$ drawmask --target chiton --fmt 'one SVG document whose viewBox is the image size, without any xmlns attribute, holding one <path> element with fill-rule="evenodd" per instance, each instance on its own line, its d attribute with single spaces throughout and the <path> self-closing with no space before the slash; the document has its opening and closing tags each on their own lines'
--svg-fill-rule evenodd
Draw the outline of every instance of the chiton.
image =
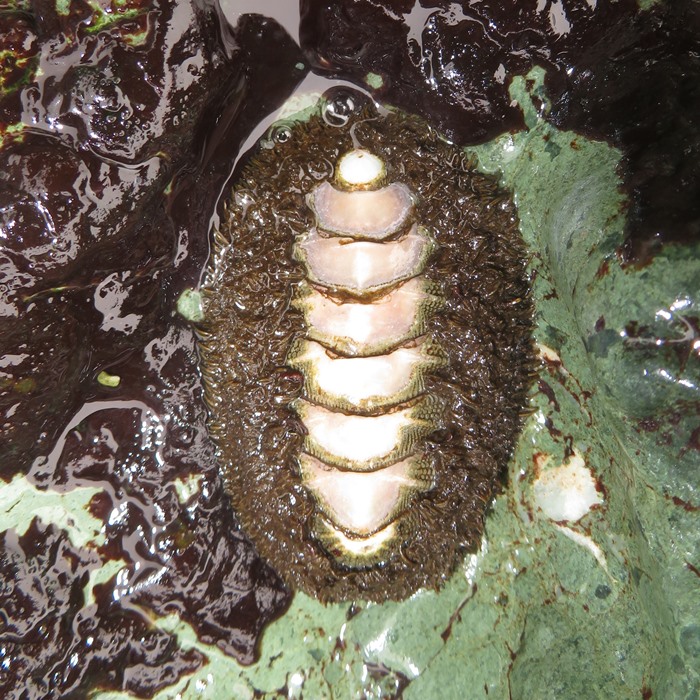
<svg viewBox="0 0 700 700">
<path fill-rule="evenodd" d="M 289 583 L 325 601 L 401 599 L 422 587 L 441 587 L 465 552 L 479 545 L 485 516 L 518 436 L 533 366 L 531 305 L 525 253 L 513 202 L 493 178 L 477 172 L 472 161 L 417 117 L 376 108 L 358 93 L 348 91 L 328 97 L 307 121 L 274 127 L 239 171 L 225 208 L 203 284 L 204 321 L 198 332 L 210 432 L 217 446 L 225 483 L 243 527 L 261 552 Z"/>
</svg>

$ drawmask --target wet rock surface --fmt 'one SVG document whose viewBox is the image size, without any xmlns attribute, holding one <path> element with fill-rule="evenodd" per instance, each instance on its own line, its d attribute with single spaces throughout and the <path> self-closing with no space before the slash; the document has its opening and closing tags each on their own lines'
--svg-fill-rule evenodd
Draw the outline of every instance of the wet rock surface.
<svg viewBox="0 0 700 700">
<path fill-rule="evenodd" d="M 1 540 L 3 583 L 0 599 L 3 615 L 2 637 L 3 643 L 0 685 L 5 697 L 83 697 L 89 689 L 97 687 L 125 688 L 139 697 L 148 697 L 161 686 L 172 683 L 183 673 L 191 673 L 203 663 L 203 656 L 195 650 L 182 651 L 173 636 L 150 625 L 142 615 L 124 609 L 106 592 L 88 605 L 82 590 L 98 560 L 96 555 L 86 555 L 72 546 L 66 535 L 54 526 L 45 527 L 35 520 L 22 536 L 11 530 L 4 532 Z"/>
<path fill-rule="evenodd" d="M 197 278 L 208 251 L 208 223 L 234 154 L 254 123 L 288 94 L 301 75 L 297 50 L 279 24 L 251 16 L 231 32 L 214 2 L 183 2 L 98 4 L 35 2 L 1 11 L 2 48 L 15 58 L 0 76 L 0 123 L 2 130 L 0 293 L 0 473 L 7 484 L 30 484 L 36 494 L 96 492 L 89 511 L 101 527 L 98 539 L 74 547 L 67 531 L 45 524 L 40 511 L 23 531 L 6 530 L 2 547 L 2 672 L 0 679 L 3 697 L 82 697 L 96 688 L 124 689 L 144 698 L 207 663 L 202 652 L 178 649 L 177 636 L 154 625 L 151 618 L 176 614 L 196 629 L 201 641 L 217 645 L 242 663 L 252 663 L 261 628 L 286 608 L 289 594 L 241 534 L 220 484 L 214 453 L 207 436 L 192 333 L 172 312 L 177 295 Z M 258 75 L 281 63 L 289 65 L 263 91 Z"/>
</svg>

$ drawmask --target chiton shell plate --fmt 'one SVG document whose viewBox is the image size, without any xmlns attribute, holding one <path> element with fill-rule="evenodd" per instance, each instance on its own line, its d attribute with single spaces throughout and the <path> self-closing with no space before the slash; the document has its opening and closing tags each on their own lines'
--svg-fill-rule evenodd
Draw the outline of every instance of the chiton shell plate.
<svg viewBox="0 0 700 700">
<path fill-rule="evenodd" d="M 311 119 L 270 132 L 239 172 L 226 205 L 203 286 L 204 314 L 199 343 L 211 434 L 216 444 L 226 487 L 242 525 L 260 551 L 288 582 L 324 600 L 403 598 L 421 587 L 440 588 L 466 551 L 479 545 L 485 515 L 518 435 L 533 365 L 531 306 L 525 254 L 512 201 L 493 178 L 478 173 L 473 162 L 421 120 L 408 115 L 378 110 L 358 94 L 333 97 L 359 106 L 341 121 L 325 119 L 323 105 Z"/>
</svg>

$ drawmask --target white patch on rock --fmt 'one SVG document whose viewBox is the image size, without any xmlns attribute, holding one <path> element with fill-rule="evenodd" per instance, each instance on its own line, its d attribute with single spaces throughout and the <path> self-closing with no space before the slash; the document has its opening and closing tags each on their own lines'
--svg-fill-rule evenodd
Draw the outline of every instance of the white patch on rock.
<svg viewBox="0 0 700 700">
<path fill-rule="evenodd" d="M 595 478 L 586 466 L 583 457 L 576 451 L 573 456 L 566 462 L 558 467 L 542 471 L 535 482 L 533 488 L 535 505 L 550 519 L 558 522 L 563 521 L 576 522 L 589 512 L 593 506 L 602 503 L 602 498 L 597 489 L 597 483 Z"/>
<path fill-rule="evenodd" d="M 601 548 L 595 543 L 591 537 L 575 531 L 568 527 L 559 525 L 555 525 L 563 534 L 577 544 L 589 550 L 599 564 L 606 572 L 608 571 L 606 558 Z"/>
<path fill-rule="evenodd" d="M 549 347 L 541 343 L 537 343 L 536 345 L 538 352 L 538 356 L 544 363 L 557 369 L 562 375 L 566 376 L 570 373 L 564 368 L 562 359 L 556 351 Z"/>
</svg>

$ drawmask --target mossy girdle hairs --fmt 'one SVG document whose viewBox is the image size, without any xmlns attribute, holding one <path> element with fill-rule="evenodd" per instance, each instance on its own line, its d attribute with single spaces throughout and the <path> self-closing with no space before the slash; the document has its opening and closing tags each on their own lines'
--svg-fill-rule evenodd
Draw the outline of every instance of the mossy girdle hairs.
<svg viewBox="0 0 700 700">
<path fill-rule="evenodd" d="M 205 320 L 199 329 L 203 379 L 210 412 L 209 430 L 217 446 L 226 486 L 242 525 L 259 550 L 289 583 L 324 601 L 402 599 L 422 587 L 440 588 L 464 554 L 479 545 L 485 517 L 519 432 L 533 366 L 532 313 L 525 252 L 513 203 L 494 178 L 476 172 L 473 162 L 419 119 L 403 114 L 380 114 L 369 104 L 336 126 L 319 114 L 263 142 L 243 170 L 227 202 L 203 288 Z M 386 230 L 347 234 L 322 229 L 331 214 L 319 210 L 319 191 L 329 202 L 348 202 L 349 228 L 367 190 L 387 202 L 401 201 L 394 221 Z M 381 368 L 400 356 L 414 368 L 400 388 L 368 387 L 363 397 L 335 394 L 351 384 L 337 371 L 336 393 L 320 389 L 323 366 L 351 367 L 362 376 L 396 375 Z M 336 442 L 368 425 L 370 434 L 387 436 L 385 425 L 402 421 L 393 450 L 350 448 L 347 456 Z M 405 246 L 386 260 L 398 261 L 395 278 L 363 280 L 373 250 L 386 253 L 388 245 Z M 348 183 L 339 164 L 349 154 L 380 162 L 364 183 L 353 169 Z M 410 306 L 416 322 L 396 330 L 391 319 L 367 327 L 377 313 L 390 313 L 394 303 L 402 316 Z M 375 504 L 358 508 L 352 494 Z M 341 270 L 326 271 L 339 258 Z M 408 307 L 393 301 L 404 294 Z M 389 326 L 386 342 L 376 339 Z"/>
</svg>

